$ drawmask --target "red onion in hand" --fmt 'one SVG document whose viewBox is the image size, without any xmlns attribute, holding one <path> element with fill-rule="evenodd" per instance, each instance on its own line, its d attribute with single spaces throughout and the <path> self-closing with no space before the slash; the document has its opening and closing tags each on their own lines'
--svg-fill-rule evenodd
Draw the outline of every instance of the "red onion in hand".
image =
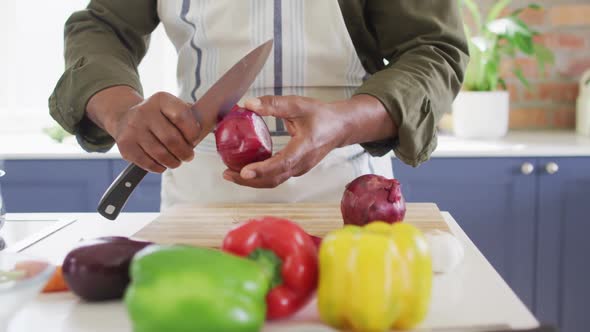
<svg viewBox="0 0 590 332">
<path fill-rule="evenodd" d="M 362 226 L 374 221 L 381 221 L 392 223 L 401 221 L 405 218 L 406 207 L 404 198 L 401 192 L 401 185 L 397 180 L 369 174 L 361 176 L 349 183 L 346 187 L 341 203 L 341 211 L 343 218 L 345 224 L 350 224 Z"/>
<path fill-rule="evenodd" d="M 271 157 L 272 153 L 272 142 L 269 130 L 264 121 L 259 115 L 243 108 L 234 107 L 231 112 L 220 121 L 215 132 L 216 144 L 217 150 L 225 165 L 230 169 L 238 172 L 245 166 L 251 163 L 265 160 Z"/>
</svg>

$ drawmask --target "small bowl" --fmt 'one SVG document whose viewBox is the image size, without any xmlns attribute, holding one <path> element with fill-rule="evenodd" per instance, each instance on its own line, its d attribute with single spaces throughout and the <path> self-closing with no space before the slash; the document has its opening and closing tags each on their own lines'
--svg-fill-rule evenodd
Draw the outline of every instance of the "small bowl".
<svg viewBox="0 0 590 332">
<path fill-rule="evenodd" d="M 5 331 L 10 321 L 15 315 L 19 311 L 39 294 L 53 274 L 56 268 L 54 265 L 43 259 L 15 253 L 4 253 L 0 252 L 0 332 Z"/>
</svg>

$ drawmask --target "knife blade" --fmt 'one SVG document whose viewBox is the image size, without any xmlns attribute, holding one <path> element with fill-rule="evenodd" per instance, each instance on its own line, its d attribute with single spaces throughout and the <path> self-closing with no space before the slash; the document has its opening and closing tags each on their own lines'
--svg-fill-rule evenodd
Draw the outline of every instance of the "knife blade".
<svg viewBox="0 0 590 332">
<path fill-rule="evenodd" d="M 202 141 L 215 127 L 218 117 L 226 115 L 231 109 L 244 95 L 262 69 L 268 58 L 273 45 L 272 39 L 254 49 L 223 74 L 221 78 L 211 86 L 199 100 L 191 106 L 191 112 L 201 126 L 201 132 L 197 140 L 196 144 Z M 133 164 L 129 164 L 118 176 L 106 191 L 99 202 L 97 210 L 102 216 L 110 220 L 115 220 L 124 207 L 136 187 L 148 172 Z"/>
<path fill-rule="evenodd" d="M 191 108 L 193 114 L 200 124 L 202 129 L 201 134 L 197 142 L 199 142 L 212 131 L 216 124 L 218 119 L 224 117 L 243 96 L 250 86 L 266 62 L 272 48 L 272 39 L 257 48 L 237 63 L 218 80 Z M 218 110 L 216 111 L 204 111 L 202 110 Z"/>
</svg>

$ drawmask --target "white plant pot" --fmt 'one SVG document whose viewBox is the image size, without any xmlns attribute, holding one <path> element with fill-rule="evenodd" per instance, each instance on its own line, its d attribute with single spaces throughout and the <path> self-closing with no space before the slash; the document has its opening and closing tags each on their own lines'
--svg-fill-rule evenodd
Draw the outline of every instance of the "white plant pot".
<svg viewBox="0 0 590 332">
<path fill-rule="evenodd" d="M 509 121 L 509 93 L 505 91 L 477 92 L 466 91 L 461 91 L 458 95 L 453 104 L 453 131 L 456 136 L 464 138 L 482 138 L 487 139 L 504 137 L 507 134 Z"/>
<path fill-rule="evenodd" d="M 579 95 L 577 99 L 576 124 L 576 130 L 578 134 L 586 136 L 590 136 L 590 69 L 584 73 L 584 74 L 580 80 Z"/>
</svg>

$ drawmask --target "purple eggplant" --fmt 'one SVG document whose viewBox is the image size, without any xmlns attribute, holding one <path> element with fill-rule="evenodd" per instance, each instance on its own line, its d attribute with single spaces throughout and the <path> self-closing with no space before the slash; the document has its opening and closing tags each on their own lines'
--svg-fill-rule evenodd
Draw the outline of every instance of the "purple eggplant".
<svg viewBox="0 0 590 332">
<path fill-rule="evenodd" d="M 152 243 L 123 237 L 103 237 L 85 241 L 66 255 L 62 266 L 64 278 L 69 288 L 78 296 L 87 301 L 100 301 L 118 299 L 122 298 L 130 281 L 129 274 L 129 267 L 132 259 L 136 253 Z"/>
</svg>

